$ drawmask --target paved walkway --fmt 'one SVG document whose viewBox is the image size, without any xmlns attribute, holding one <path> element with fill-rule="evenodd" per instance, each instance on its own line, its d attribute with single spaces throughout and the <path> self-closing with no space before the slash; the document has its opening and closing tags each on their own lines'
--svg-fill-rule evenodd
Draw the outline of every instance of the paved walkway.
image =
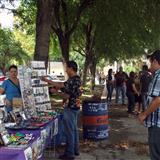
<svg viewBox="0 0 160 160">
<path fill-rule="evenodd" d="M 128 117 L 128 115 L 126 111 L 126 106 L 111 106 L 109 109 L 109 121 L 110 125 L 109 138 L 106 140 L 94 142 L 85 142 L 81 139 L 80 148 L 80 152 L 81 150 L 80 156 L 76 157 L 76 159 L 74 160 L 149 160 L 148 148 L 147 141 L 147 132 L 146 128 L 141 125 L 138 121 L 136 116 Z M 58 154 L 62 153 L 63 148 L 56 148 L 56 154 L 55 156 L 54 155 L 53 149 L 51 150 L 47 150 L 46 152 L 46 156 L 45 160 L 52 160 L 56 159 L 58 158 L 54 158 L 58 156 Z M 82 131 L 81 127 L 79 131 Z"/>
</svg>

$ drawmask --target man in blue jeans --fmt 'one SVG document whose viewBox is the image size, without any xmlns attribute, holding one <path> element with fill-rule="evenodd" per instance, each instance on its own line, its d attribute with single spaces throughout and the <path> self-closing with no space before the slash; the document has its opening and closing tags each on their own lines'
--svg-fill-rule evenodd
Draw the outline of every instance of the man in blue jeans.
<svg viewBox="0 0 160 160">
<path fill-rule="evenodd" d="M 128 75 L 124 72 L 122 67 L 120 67 L 119 70 L 120 71 L 115 74 L 115 81 L 116 87 L 115 85 L 116 89 L 115 87 L 116 91 L 116 103 L 117 105 L 119 101 L 119 97 L 121 93 L 122 102 L 122 105 L 125 105 L 125 100 L 126 88 L 126 84 L 125 83 L 128 78 Z"/>
<path fill-rule="evenodd" d="M 81 96 L 81 92 L 80 88 L 81 86 L 81 82 L 80 78 L 77 74 L 77 70 L 78 68 L 76 62 L 72 61 L 68 61 L 66 64 L 66 71 L 69 77 L 67 81 L 63 83 L 59 83 L 55 82 L 49 80 L 44 77 L 41 79 L 53 85 L 54 86 L 53 89 L 49 90 L 52 92 L 55 92 L 61 96 L 65 99 L 65 106 L 63 115 L 63 119 L 64 127 L 66 138 L 66 146 L 65 151 L 63 155 L 59 156 L 59 159 L 70 160 L 74 160 L 75 155 L 79 155 L 79 137 L 78 133 L 77 120 L 80 107 L 79 98 Z M 63 92 L 58 92 L 56 91 L 60 90 Z"/>
<path fill-rule="evenodd" d="M 153 78 L 149 86 L 148 94 L 147 99 L 147 109 L 139 115 L 139 119 L 142 124 L 145 120 L 145 126 L 148 127 L 148 138 L 150 154 L 151 160 L 159 160 L 160 158 L 160 50 L 157 50 L 147 57 L 149 58 L 151 64 L 150 69 L 151 70 L 153 74 Z"/>
<path fill-rule="evenodd" d="M 147 94 L 149 85 L 152 79 L 152 76 L 150 72 L 149 74 L 148 67 L 147 65 L 143 65 L 142 70 L 142 72 L 140 78 L 140 89 L 141 93 L 142 107 L 142 109 L 143 113 L 147 105 Z"/>
</svg>

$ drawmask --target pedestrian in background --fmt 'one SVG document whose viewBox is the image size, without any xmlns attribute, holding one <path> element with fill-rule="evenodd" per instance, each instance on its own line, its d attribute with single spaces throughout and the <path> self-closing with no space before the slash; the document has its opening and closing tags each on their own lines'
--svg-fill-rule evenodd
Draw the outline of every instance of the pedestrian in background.
<svg viewBox="0 0 160 160">
<path fill-rule="evenodd" d="M 120 71 L 115 74 L 115 80 L 116 94 L 116 104 L 118 104 L 120 95 L 121 95 L 122 105 L 125 105 L 125 101 L 126 89 L 126 83 L 125 83 L 128 77 L 128 75 L 123 71 L 123 67 L 120 67 L 119 70 Z"/>
<path fill-rule="evenodd" d="M 107 78 L 106 80 L 107 92 L 108 90 L 107 95 L 107 99 L 108 105 L 111 105 L 112 99 L 112 95 L 114 87 L 114 80 L 113 71 L 114 70 L 110 69 L 109 68 Z"/>
<path fill-rule="evenodd" d="M 142 70 L 140 78 L 140 90 L 141 94 L 142 108 L 143 113 L 147 105 L 147 94 L 149 85 L 152 79 L 152 75 L 151 74 L 148 70 L 148 66 L 147 65 L 143 65 L 142 68 Z"/>
<path fill-rule="evenodd" d="M 128 98 L 128 111 L 126 111 L 130 114 L 134 114 L 135 104 L 135 96 L 136 94 L 139 95 L 139 93 L 136 88 L 135 83 L 135 74 L 134 72 L 130 72 L 129 77 L 129 78 L 126 83 L 126 94 Z"/>
</svg>

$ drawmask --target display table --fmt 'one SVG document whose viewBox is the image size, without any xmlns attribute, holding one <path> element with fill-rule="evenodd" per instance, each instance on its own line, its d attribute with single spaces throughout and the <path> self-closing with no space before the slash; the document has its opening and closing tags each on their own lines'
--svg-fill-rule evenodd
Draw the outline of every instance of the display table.
<svg viewBox="0 0 160 160">
<path fill-rule="evenodd" d="M 23 133 L 26 134 L 33 134 L 34 139 L 26 146 L 23 148 L 0 147 L 0 160 L 41 160 L 45 158 L 43 156 L 44 150 L 49 144 L 52 140 L 54 136 L 58 133 L 58 118 L 54 118 L 44 125 L 44 126 L 37 129 L 28 130 L 24 129 L 20 130 L 9 130 L 8 129 L 9 133 L 13 134 L 17 132 Z"/>
<path fill-rule="evenodd" d="M 0 160 L 30 160 L 43 159 L 42 157 L 44 156 L 39 157 L 41 156 L 38 156 L 38 152 L 37 154 L 32 153 L 36 151 L 34 150 L 38 150 L 34 147 L 38 147 L 34 144 L 37 144 L 37 140 L 35 137 L 34 141 L 33 141 L 26 147 L 20 149 L 18 148 L 2 147 L 0 149 Z M 32 150 L 33 148 L 33 152 Z"/>
</svg>

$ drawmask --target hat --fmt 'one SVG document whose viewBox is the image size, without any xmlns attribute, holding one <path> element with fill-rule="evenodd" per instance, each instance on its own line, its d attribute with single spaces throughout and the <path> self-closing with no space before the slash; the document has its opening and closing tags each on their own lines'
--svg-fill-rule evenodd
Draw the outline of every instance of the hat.
<svg viewBox="0 0 160 160">
<path fill-rule="evenodd" d="M 151 60 L 151 61 L 156 60 L 159 62 L 160 62 L 160 50 L 157 50 L 152 53 L 153 54 L 147 55 L 147 58 Z"/>
</svg>

